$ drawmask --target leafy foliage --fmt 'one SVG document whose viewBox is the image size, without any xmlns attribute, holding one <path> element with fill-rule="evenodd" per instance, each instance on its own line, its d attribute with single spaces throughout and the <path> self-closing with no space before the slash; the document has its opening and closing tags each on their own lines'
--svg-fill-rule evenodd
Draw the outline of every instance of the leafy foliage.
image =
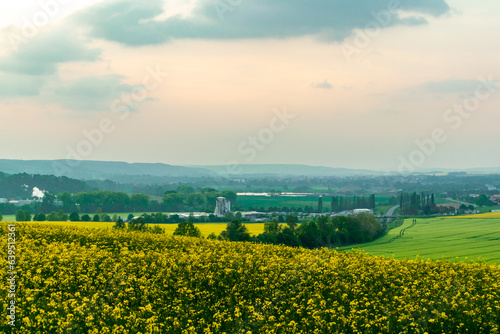
<svg viewBox="0 0 500 334">
<path fill-rule="evenodd" d="M 195 237 L 201 237 L 201 233 L 199 229 L 191 222 L 183 222 L 179 223 L 173 234 L 174 235 L 184 236 Z"/>
</svg>

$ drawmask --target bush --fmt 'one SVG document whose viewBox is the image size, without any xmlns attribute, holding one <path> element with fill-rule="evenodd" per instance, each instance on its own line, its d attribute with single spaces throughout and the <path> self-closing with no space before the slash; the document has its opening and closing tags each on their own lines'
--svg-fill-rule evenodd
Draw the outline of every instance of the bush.
<svg viewBox="0 0 500 334">
<path fill-rule="evenodd" d="M 222 231 L 220 238 L 224 240 L 235 241 L 251 241 L 251 237 L 245 225 L 241 223 L 241 221 L 237 219 L 233 219 L 230 223 L 227 224 L 226 230 Z"/>
<path fill-rule="evenodd" d="M 37 221 L 45 221 L 47 220 L 47 216 L 42 212 L 35 214 L 34 219 L 32 220 Z"/>
<path fill-rule="evenodd" d="M 20 222 L 21 221 L 31 221 L 31 213 L 28 211 L 22 210 L 18 210 L 16 214 L 16 221 Z"/>
<path fill-rule="evenodd" d="M 80 218 L 78 212 L 75 211 L 71 213 L 69 217 L 69 220 L 72 221 L 80 221 Z"/>
<path fill-rule="evenodd" d="M 111 217 L 107 214 L 102 214 L 101 217 L 101 221 L 104 222 L 112 222 L 112 221 Z"/>
<path fill-rule="evenodd" d="M 128 229 L 134 231 L 146 231 L 147 229 L 147 225 L 143 218 L 139 217 L 140 218 L 132 219 L 128 224 Z"/>
<path fill-rule="evenodd" d="M 120 217 L 116 222 L 114 226 L 113 227 L 117 229 L 123 229 L 127 226 L 126 225 Z"/>
<path fill-rule="evenodd" d="M 191 222 L 183 222 L 179 223 L 173 234 L 176 235 L 186 236 L 193 237 L 201 237 L 201 233 L 199 229 Z"/>
</svg>

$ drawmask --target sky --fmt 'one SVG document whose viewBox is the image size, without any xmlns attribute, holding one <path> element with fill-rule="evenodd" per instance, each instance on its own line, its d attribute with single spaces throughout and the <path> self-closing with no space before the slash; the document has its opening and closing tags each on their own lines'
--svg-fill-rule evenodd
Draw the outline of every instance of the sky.
<svg viewBox="0 0 500 334">
<path fill-rule="evenodd" d="M 448 168 L 500 167 L 499 143 L 500 105 L 500 20 L 500 2 L 492 0 L 316 0 L 190 0 L 182 1 L 82 0 L 77 2 L 65 0 L 29 1 L 3 3 L 0 16 L 0 159 L 74 159 L 164 163 L 176 165 L 301 164 L 389 171 L 403 171 Z"/>
</svg>

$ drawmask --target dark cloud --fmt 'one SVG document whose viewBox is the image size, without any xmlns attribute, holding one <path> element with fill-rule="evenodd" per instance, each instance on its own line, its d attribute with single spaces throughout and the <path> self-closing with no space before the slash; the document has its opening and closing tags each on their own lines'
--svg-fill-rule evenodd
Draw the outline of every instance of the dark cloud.
<svg viewBox="0 0 500 334">
<path fill-rule="evenodd" d="M 159 0 L 144 2 L 128 0 L 118 0 L 98 4 L 81 13 L 76 21 L 90 27 L 92 36 L 134 46 L 164 43 L 173 38 L 228 39 L 269 38 L 285 38 L 308 35 L 315 35 L 322 39 L 340 41 L 350 35 L 355 28 L 364 28 L 366 24 L 375 20 L 375 14 L 389 9 L 392 2 L 392 8 L 397 8 L 413 15 L 407 16 L 403 19 L 393 12 L 384 26 L 423 24 L 427 21 L 421 15 L 441 16 L 450 10 L 445 0 L 384 0 L 318 0 L 313 2 L 302 0 L 252 0 L 238 1 L 216 0 L 200 0 L 189 17 L 173 16 L 163 21 L 150 20 L 163 13 L 163 2 Z"/>
</svg>

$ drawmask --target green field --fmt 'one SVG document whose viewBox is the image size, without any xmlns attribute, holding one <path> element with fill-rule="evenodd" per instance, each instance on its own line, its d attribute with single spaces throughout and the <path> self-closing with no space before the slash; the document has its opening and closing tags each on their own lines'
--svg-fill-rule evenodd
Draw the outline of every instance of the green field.
<svg viewBox="0 0 500 334">
<path fill-rule="evenodd" d="M 339 250 L 361 249 L 367 253 L 389 257 L 393 256 L 397 259 L 413 259 L 417 257 L 425 259 L 437 259 L 446 258 L 452 260 L 473 260 L 484 259 L 491 263 L 500 264 L 500 214 L 486 214 L 471 216 L 443 218 L 417 219 L 417 224 L 412 224 L 412 219 L 406 219 L 403 225 L 389 231 L 387 235 L 373 242 L 369 243 L 339 248 Z"/>
<path fill-rule="evenodd" d="M 279 196 L 238 196 L 237 201 L 237 205 L 240 206 L 246 210 L 250 207 L 259 208 L 263 207 L 267 209 L 269 207 L 277 207 L 281 209 L 283 207 L 297 207 L 312 206 L 317 208 L 318 202 L 318 196 L 303 196 L 299 197 Z M 326 197 L 323 201 L 323 207 L 329 208 L 331 198 Z"/>
</svg>

